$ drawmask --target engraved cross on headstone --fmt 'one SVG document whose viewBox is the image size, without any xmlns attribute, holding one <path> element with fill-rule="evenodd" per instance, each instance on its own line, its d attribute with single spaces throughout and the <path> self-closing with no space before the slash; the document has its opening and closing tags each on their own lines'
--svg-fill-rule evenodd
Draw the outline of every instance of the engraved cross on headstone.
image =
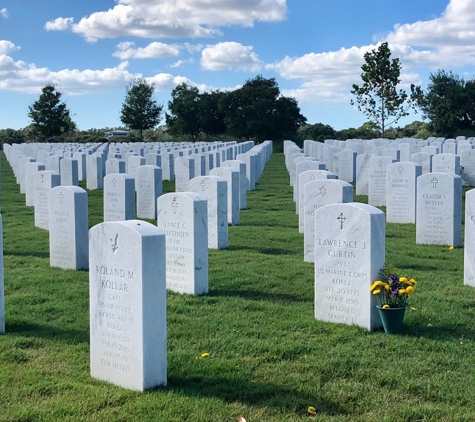
<svg viewBox="0 0 475 422">
<path fill-rule="evenodd" d="M 177 212 L 178 203 L 176 201 L 176 197 L 172 200 L 171 206 L 173 209 L 173 214 L 176 214 Z"/>
<path fill-rule="evenodd" d="M 60 192 L 58 198 L 59 196 L 60 202 L 61 205 L 63 203 L 64 195 L 62 192 Z"/>
<path fill-rule="evenodd" d="M 113 188 L 115 188 L 116 184 L 116 182 L 117 182 L 115 178 L 112 179 Z"/>
<path fill-rule="evenodd" d="M 436 188 L 437 187 L 438 179 L 434 177 L 431 181 L 432 185 L 433 183 L 433 188 Z"/>
<path fill-rule="evenodd" d="M 202 189 L 203 192 L 207 186 L 205 180 L 202 180 L 200 184 L 200 185 Z"/>
<path fill-rule="evenodd" d="M 314 181 L 315 180 L 315 176 L 313 175 L 311 175 L 310 178 L 311 181 Z"/>
<path fill-rule="evenodd" d="M 345 218 L 342 212 L 337 218 L 337 219 L 340 223 L 340 229 L 343 229 L 343 225 L 346 220 L 346 216 Z"/>
<path fill-rule="evenodd" d="M 402 174 L 403 170 L 403 167 L 401 166 L 398 167 L 399 174 Z"/>
<path fill-rule="evenodd" d="M 381 160 L 378 161 L 379 167 L 382 167 L 383 161 Z"/>
</svg>

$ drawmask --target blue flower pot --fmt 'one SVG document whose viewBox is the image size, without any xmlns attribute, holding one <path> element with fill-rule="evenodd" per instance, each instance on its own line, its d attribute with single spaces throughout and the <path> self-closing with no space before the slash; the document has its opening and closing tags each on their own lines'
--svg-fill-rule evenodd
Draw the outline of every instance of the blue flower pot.
<svg viewBox="0 0 475 422">
<path fill-rule="evenodd" d="M 379 306 L 377 306 L 379 313 L 383 326 L 385 333 L 390 334 L 397 334 L 401 332 L 403 325 L 406 307 L 396 308 L 384 308 L 384 309 Z"/>
</svg>

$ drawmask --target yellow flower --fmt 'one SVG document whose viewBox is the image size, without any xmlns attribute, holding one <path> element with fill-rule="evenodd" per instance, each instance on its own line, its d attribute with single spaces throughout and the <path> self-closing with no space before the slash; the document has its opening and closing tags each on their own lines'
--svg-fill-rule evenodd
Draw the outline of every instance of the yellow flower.
<svg viewBox="0 0 475 422">
<path fill-rule="evenodd" d="M 376 287 L 384 285 L 385 284 L 381 281 L 376 281 L 371 285 L 370 290 L 371 291 L 373 291 Z"/>
<path fill-rule="evenodd" d="M 418 308 L 412 307 L 411 306 L 411 310 L 416 311 L 417 309 Z"/>
<path fill-rule="evenodd" d="M 390 286 L 387 284 L 384 285 L 385 290 L 389 291 L 390 290 Z"/>
<path fill-rule="evenodd" d="M 405 277 L 401 277 L 400 276 L 399 281 L 404 283 L 408 282 L 408 279 Z"/>
<path fill-rule="evenodd" d="M 454 250 L 454 248 L 455 247 L 451 246 L 450 245 L 449 250 Z"/>
<path fill-rule="evenodd" d="M 414 288 L 413 286 L 409 286 L 405 289 L 407 294 L 411 294 L 414 293 Z"/>
<path fill-rule="evenodd" d="M 316 409 L 314 407 L 310 406 L 309 406 L 307 410 L 307 413 L 310 415 L 314 415 L 314 417 L 317 413 L 316 414 Z"/>
<path fill-rule="evenodd" d="M 384 309 L 386 309 L 390 307 L 388 306 L 390 305 L 386 304 L 381 307 Z"/>
<path fill-rule="evenodd" d="M 417 285 L 417 281 L 415 279 L 411 279 L 410 282 L 412 285 Z"/>
<path fill-rule="evenodd" d="M 381 292 L 381 290 L 380 289 L 376 289 L 375 291 L 374 289 L 372 293 L 375 295 L 382 293 Z"/>
<path fill-rule="evenodd" d="M 201 358 L 206 358 L 210 356 L 210 354 L 208 353 L 202 353 L 201 356 Z"/>
<path fill-rule="evenodd" d="M 398 292 L 399 295 L 402 295 L 407 293 L 406 290 L 407 289 L 400 289 Z"/>
</svg>

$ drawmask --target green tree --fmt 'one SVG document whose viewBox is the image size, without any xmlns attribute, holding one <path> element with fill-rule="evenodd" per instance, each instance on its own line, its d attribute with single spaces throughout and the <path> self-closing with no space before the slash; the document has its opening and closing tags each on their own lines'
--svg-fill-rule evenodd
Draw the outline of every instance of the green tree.
<svg viewBox="0 0 475 422">
<path fill-rule="evenodd" d="M 124 102 L 122 106 L 120 118 L 121 122 L 130 129 L 138 130 L 140 134 L 140 139 L 143 140 L 143 131 L 149 129 L 156 127 L 159 123 L 162 116 L 163 106 L 158 105 L 154 97 L 155 87 L 153 83 L 149 82 L 142 78 L 137 78 L 130 82 L 126 90 L 126 94 Z"/>
<path fill-rule="evenodd" d="M 475 128 L 474 122 L 475 114 L 475 81 L 466 81 L 456 74 L 442 70 L 438 70 L 437 72 L 430 74 L 428 87 L 419 100 L 419 104 L 426 118 L 430 119 L 429 128 L 439 136 L 450 137 L 454 136 L 458 132 Z"/>
<path fill-rule="evenodd" d="M 11 144 L 15 143 L 17 144 L 22 143 L 25 141 L 25 137 L 22 130 L 17 130 L 9 128 L 5 129 L 0 129 L 0 148 L 3 149 L 3 145 L 6 143 Z"/>
<path fill-rule="evenodd" d="M 353 83 L 351 93 L 356 96 L 356 102 L 358 105 L 358 110 L 363 112 L 370 120 L 377 124 L 381 131 L 383 138 L 385 135 L 385 128 L 390 125 L 398 121 L 401 117 L 408 116 L 410 108 L 416 112 L 417 98 L 420 93 L 420 88 L 412 84 L 410 96 L 403 89 L 398 90 L 397 86 L 400 82 L 400 78 L 401 66 L 398 58 L 390 60 L 391 52 L 387 42 L 381 44 L 377 49 L 364 54 L 364 58 L 365 62 L 361 68 L 363 72 L 361 76 L 363 83 L 361 86 Z M 351 105 L 355 104 L 354 100 L 351 100 Z"/>
<path fill-rule="evenodd" d="M 334 128 L 329 125 L 326 125 L 322 123 L 317 123 L 315 124 L 306 124 L 299 127 L 297 132 L 299 137 L 301 140 L 310 139 L 317 141 L 322 142 L 327 139 L 332 139 L 336 137 L 336 132 Z"/>
<path fill-rule="evenodd" d="M 281 96 L 278 86 L 274 78 L 266 79 L 260 75 L 248 81 L 240 88 L 225 95 L 221 102 L 221 109 L 225 115 L 225 122 L 228 133 L 239 138 L 255 138 L 258 142 L 267 139 L 281 139 L 295 134 L 298 128 L 306 122 L 306 118 L 301 114 L 297 102 L 294 98 Z"/>
<path fill-rule="evenodd" d="M 199 95 L 199 116 L 201 132 L 211 136 L 222 135 L 226 133 L 225 115 L 224 111 L 220 108 L 220 104 L 227 93 L 219 91 L 211 91 Z"/>
<path fill-rule="evenodd" d="M 194 142 L 198 140 L 201 129 L 200 115 L 201 113 L 199 101 L 200 101 L 199 89 L 183 83 L 174 88 L 171 93 L 172 100 L 168 102 L 168 107 L 170 114 L 166 113 L 166 123 L 168 128 L 168 132 L 172 135 L 190 135 L 193 141 Z"/>
<path fill-rule="evenodd" d="M 45 140 L 55 136 L 60 136 L 63 132 L 67 132 L 73 123 L 70 118 L 70 113 L 65 103 L 61 101 L 62 94 L 57 90 L 56 85 L 52 83 L 48 83 L 43 88 L 38 100 L 33 103 L 29 108 L 28 116 L 32 119 L 34 128 L 41 140 Z"/>
</svg>

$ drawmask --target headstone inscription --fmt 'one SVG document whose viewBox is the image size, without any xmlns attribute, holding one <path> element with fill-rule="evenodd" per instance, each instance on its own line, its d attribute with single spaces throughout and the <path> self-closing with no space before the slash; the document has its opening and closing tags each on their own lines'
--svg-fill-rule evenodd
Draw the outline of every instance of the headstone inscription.
<svg viewBox="0 0 475 422">
<path fill-rule="evenodd" d="M 189 191 L 189 183 L 191 179 L 195 177 L 195 159 L 188 157 L 180 156 L 175 159 L 174 169 L 175 171 L 175 192 L 184 192 Z"/>
<path fill-rule="evenodd" d="M 356 161 L 356 195 L 368 195 L 369 173 L 369 161 L 375 156 L 369 153 L 365 153 L 357 156 Z"/>
<path fill-rule="evenodd" d="M 208 293 L 208 230 L 207 201 L 198 194 L 191 192 L 184 192 L 180 193 L 170 193 L 160 196 L 157 201 L 157 226 L 165 231 L 166 239 L 166 279 L 167 289 L 180 293 L 185 293 L 197 295 Z"/>
<path fill-rule="evenodd" d="M 304 195 L 305 193 L 304 188 L 306 184 L 317 180 L 326 179 L 336 179 L 335 175 L 331 172 L 326 170 L 307 170 L 300 174 L 298 182 L 299 188 L 299 213 L 298 211 L 299 219 L 299 232 L 304 234 L 304 209 L 305 199 Z"/>
<path fill-rule="evenodd" d="M 227 201 L 227 181 L 217 176 L 199 176 L 190 180 L 190 191 L 198 194 L 202 197 L 206 199 L 208 208 L 208 248 L 213 249 L 222 249 L 227 248 L 228 244 Z"/>
<path fill-rule="evenodd" d="M 147 222 L 136 220 L 118 222 L 107 222 L 96 225 L 89 232 L 90 259 L 89 263 L 90 309 L 90 354 L 91 376 L 97 379 L 107 381 L 122 387 L 140 391 L 167 384 L 166 286 L 165 281 L 165 236 L 162 230 Z"/>
<path fill-rule="evenodd" d="M 353 202 L 353 186 L 347 182 L 334 179 L 323 179 L 310 182 L 304 185 L 303 206 L 303 219 L 304 225 L 303 229 L 304 237 L 304 262 L 314 262 L 315 244 L 315 225 L 320 223 L 315 221 L 315 212 L 322 207 L 326 205 L 340 203 L 346 203 Z"/>
<path fill-rule="evenodd" d="M 157 199 L 162 193 L 162 172 L 160 167 L 153 165 L 146 165 L 137 167 L 136 174 L 137 198 L 137 218 L 156 219 L 157 215 Z"/>
<path fill-rule="evenodd" d="M 113 173 L 104 177 L 104 194 L 103 192 L 104 221 L 117 221 L 130 220 L 135 218 L 135 179 L 129 175 L 124 173 Z"/>
<path fill-rule="evenodd" d="M 422 173 L 422 166 L 413 162 L 398 162 L 388 165 L 387 169 L 386 206 L 386 221 L 392 223 L 409 223 L 414 224 L 416 221 L 417 179 Z"/>
<path fill-rule="evenodd" d="M 387 166 L 395 161 L 392 157 L 384 156 L 379 156 L 371 159 L 369 163 L 369 172 L 368 195 L 368 204 L 375 206 L 386 206 L 386 186 Z"/>
<path fill-rule="evenodd" d="M 376 306 L 376 300 L 369 290 L 372 283 L 378 279 L 380 270 L 385 266 L 385 219 L 382 211 L 370 205 L 358 203 L 328 205 L 317 210 L 315 214 L 316 221 L 315 240 L 315 318 L 323 321 L 344 323 L 349 325 L 354 324 L 370 330 L 374 330 L 380 327 L 381 323 Z"/>
<path fill-rule="evenodd" d="M 64 269 L 83 270 L 88 269 L 88 198 L 85 190 L 76 186 L 58 186 L 48 191 L 49 231 L 50 259 L 50 266 Z"/>
<path fill-rule="evenodd" d="M 462 181 L 461 177 L 452 173 L 428 173 L 418 177 L 417 184 L 416 238 L 416 244 L 439 244 L 457 247 L 461 246 L 462 238 L 461 234 L 462 224 L 461 220 L 462 208 Z"/>
<path fill-rule="evenodd" d="M 35 194 L 35 186 L 38 179 L 38 171 L 45 171 L 45 165 L 39 162 L 30 162 L 25 165 L 25 202 L 26 206 L 34 206 Z"/>
<path fill-rule="evenodd" d="M 59 173 L 49 170 L 39 171 L 38 176 L 35 182 L 34 205 L 34 225 L 39 228 L 46 230 L 50 229 L 49 228 L 48 193 L 50 189 L 60 185 L 60 177 Z"/>
</svg>

